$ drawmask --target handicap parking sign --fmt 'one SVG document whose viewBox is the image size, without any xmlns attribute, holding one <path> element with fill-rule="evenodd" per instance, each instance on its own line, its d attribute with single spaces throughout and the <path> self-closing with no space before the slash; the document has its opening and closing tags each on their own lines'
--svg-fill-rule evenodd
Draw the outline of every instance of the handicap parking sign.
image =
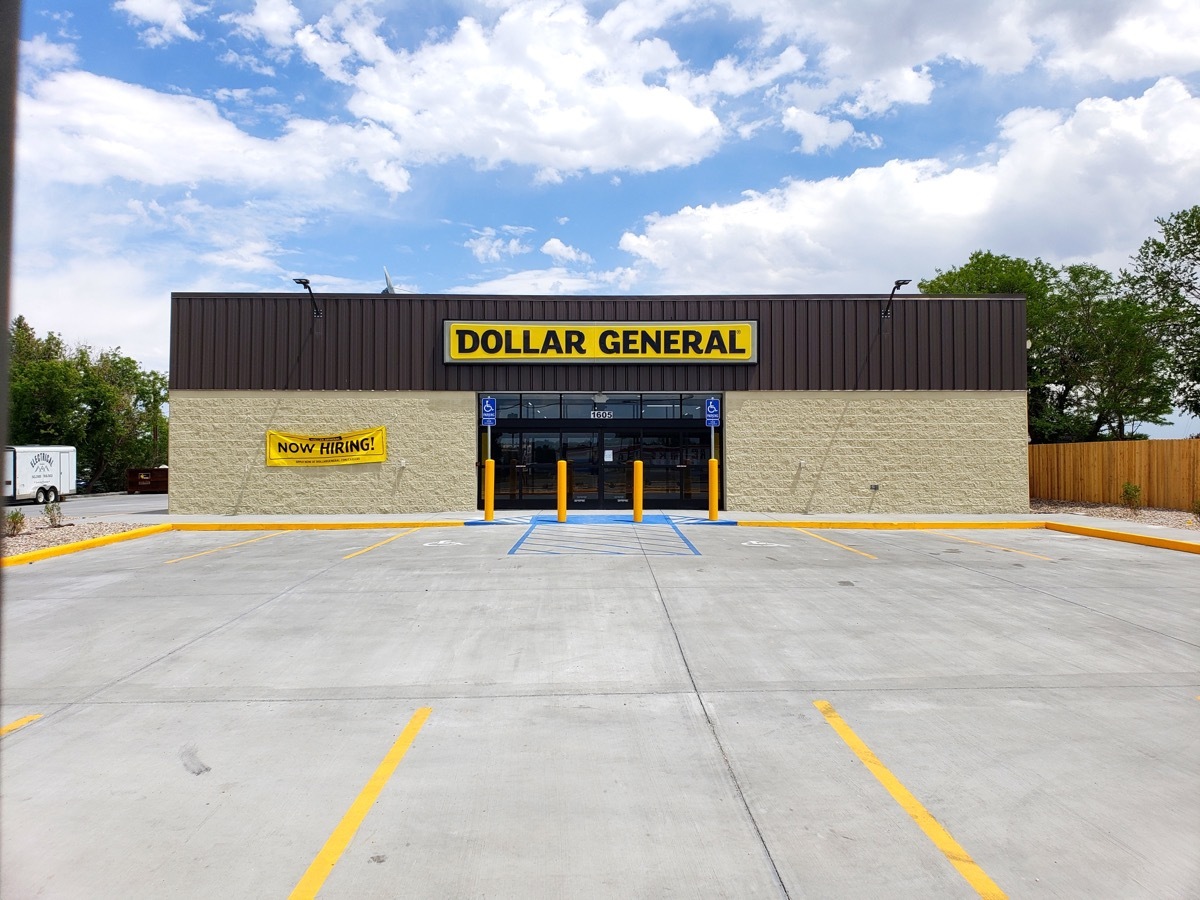
<svg viewBox="0 0 1200 900">
<path fill-rule="evenodd" d="M 481 425 L 484 427 L 496 426 L 496 414 L 497 410 L 495 397 L 484 397 L 481 401 Z"/>
<path fill-rule="evenodd" d="M 705 403 L 706 427 L 719 427 L 721 423 L 720 420 L 720 402 L 719 398 L 708 398 Z"/>
</svg>

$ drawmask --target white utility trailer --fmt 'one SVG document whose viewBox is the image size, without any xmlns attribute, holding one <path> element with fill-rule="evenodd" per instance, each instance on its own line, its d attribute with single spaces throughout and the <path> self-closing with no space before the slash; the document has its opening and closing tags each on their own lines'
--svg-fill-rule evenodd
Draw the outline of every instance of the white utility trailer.
<svg viewBox="0 0 1200 900">
<path fill-rule="evenodd" d="M 38 503 L 54 502 L 67 495 L 75 493 L 77 472 L 77 455 L 75 446 L 7 446 L 4 455 L 4 498 L 9 501 L 24 500 L 34 500 Z"/>
</svg>

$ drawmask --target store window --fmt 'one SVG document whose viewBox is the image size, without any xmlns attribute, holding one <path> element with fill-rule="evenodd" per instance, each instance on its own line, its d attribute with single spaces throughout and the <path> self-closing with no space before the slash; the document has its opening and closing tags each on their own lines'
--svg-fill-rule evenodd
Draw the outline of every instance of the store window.
<svg viewBox="0 0 1200 900">
<path fill-rule="evenodd" d="M 498 420 L 519 419 L 525 421 L 558 420 L 591 420 L 596 421 L 615 420 L 705 420 L 704 402 L 712 394 L 616 393 L 552 393 L 496 394 Z"/>
</svg>

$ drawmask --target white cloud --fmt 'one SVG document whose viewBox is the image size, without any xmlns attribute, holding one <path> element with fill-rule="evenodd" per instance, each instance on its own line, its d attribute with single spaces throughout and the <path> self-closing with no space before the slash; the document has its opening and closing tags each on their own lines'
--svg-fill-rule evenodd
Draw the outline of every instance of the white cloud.
<svg viewBox="0 0 1200 900">
<path fill-rule="evenodd" d="M 352 48 L 332 39 L 333 30 L 330 20 L 327 16 L 315 26 L 307 25 L 295 33 L 296 44 L 307 59 L 318 67 L 325 77 L 337 84 L 350 84 L 352 79 L 345 67 L 345 62 L 352 57 Z"/>
<path fill-rule="evenodd" d="M 260 37 L 274 48 L 287 48 L 293 46 L 295 33 L 304 24 L 299 10 L 288 0 L 256 0 L 253 11 L 245 14 L 231 13 L 221 16 L 221 21 L 235 23 L 239 32 L 250 38 Z"/>
<path fill-rule="evenodd" d="M 51 330 L 65 334 L 69 344 L 81 339 L 76 335 L 86 335 L 86 342 L 97 348 L 121 347 L 149 368 L 165 372 L 168 366 L 169 344 L 169 304 L 162 301 L 172 288 L 165 279 L 158 278 L 138 259 L 115 254 L 110 256 L 81 256 L 67 259 L 52 267 L 14 272 L 12 316 L 24 315 L 39 333 Z"/>
<path fill-rule="evenodd" d="M 274 191 L 321 191 L 324 201 L 337 204 L 343 191 L 336 176 L 348 173 L 361 174 L 391 194 L 409 190 L 408 172 L 394 161 L 401 155 L 398 143 L 392 134 L 369 123 L 353 126 L 293 118 L 278 139 L 249 136 L 223 117 L 210 101 L 160 92 L 75 70 L 51 76 L 20 97 L 18 157 L 23 176 L 74 184 L 99 184 L 114 178 L 153 185 L 183 185 L 205 182 Z"/>
<path fill-rule="evenodd" d="M 297 33 L 301 50 L 332 80 L 353 84 L 355 92 L 348 105 L 355 115 L 385 124 L 401 137 L 407 161 L 435 162 L 461 156 L 491 167 L 510 162 L 537 167 L 541 183 L 555 183 L 565 174 L 623 169 L 651 171 L 694 163 L 715 151 L 724 133 L 713 111 L 657 81 L 681 65 L 664 40 L 623 37 L 593 21 L 579 2 L 512 4 L 491 25 L 465 17 L 446 40 L 424 44 L 412 52 L 391 50 L 376 34 L 373 13 L 347 5 Z"/>
<path fill-rule="evenodd" d="M 564 268 L 556 268 L 540 270 L 529 270 L 511 273 L 498 278 L 452 288 L 451 293 L 476 293 L 554 295 L 562 295 L 588 293 L 594 289 L 595 284 L 588 276 L 572 272 Z"/>
<path fill-rule="evenodd" d="M 801 152 L 808 154 L 815 153 L 824 148 L 836 148 L 851 139 L 855 133 L 854 125 L 844 120 L 834 121 L 826 116 L 793 107 L 789 107 L 784 113 L 782 122 L 785 128 L 799 133 L 801 137 Z"/>
<path fill-rule="evenodd" d="M 1001 76 L 1042 68 L 1052 73 L 1101 82 L 1194 73 L 1200 68 L 1196 47 L 1200 45 L 1200 6 L 1190 0 L 1145 0 L 1136 4 L 1115 0 L 1071 4 L 1060 0 L 987 0 L 964 4 L 954 0 L 913 0 L 883 4 L 857 0 L 832 5 L 791 0 L 715 0 L 741 21 L 761 24 L 761 43 L 793 42 L 811 61 L 797 80 L 783 86 L 793 105 L 816 113 L 838 105 L 857 116 L 876 115 L 898 104 L 929 103 L 935 87 L 927 68 L 949 60 Z"/>
<path fill-rule="evenodd" d="M 613 289 L 628 290 L 637 278 L 636 273 L 631 269 L 623 268 L 601 273 L 580 273 L 561 267 L 546 269 L 526 270 L 507 274 L 501 277 L 466 285 L 457 286 L 450 289 L 450 293 L 476 293 L 550 295 L 563 295 L 584 294 Z"/>
<path fill-rule="evenodd" d="M 1196 72 L 1200 67 L 1200 7 L 1189 0 L 1149 0 L 1133 4 L 1119 3 L 1083 4 L 1070 12 L 1047 17 L 1046 35 L 1053 41 L 1053 50 L 1047 55 L 1046 66 L 1050 71 L 1077 77 L 1122 80 Z"/>
<path fill-rule="evenodd" d="M 37 72 L 44 72 L 71 67 L 77 63 L 78 57 L 73 44 L 63 44 L 50 42 L 45 34 L 40 34 L 27 41 L 21 41 L 19 47 L 20 60 L 22 64 Z"/>
<path fill-rule="evenodd" d="M 1180 81 L 1167 77 L 1134 99 L 1088 99 L 1067 113 L 1026 109 L 1007 116 L 993 159 L 956 167 L 934 160 L 894 161 L 838 178 L 791 182 L 772 191 L 747 194 L 739 203 L 685 208 L 673 214 L 648 217 L 642 233 L 625 233 L 619 246 L 638 258 L 644 278 L 652 278 L 658 291 L 862 291 L 867 284 L 887 285 L 896 277 L 928 277 L 937 269 L 961 264 L 975 248 L 1058 261 L 1091 261 L 1110 269 L 1120 268 L 1153 227 L 1153 218 L 1194 203 L 1200 192 L 1200 102 Z"/>
<path fill-rule="evenodd" d="M 730 56 L 717 61 L 709 72 L 696 74 L 679 69 L 668 76 L 667 84 L 689 95 L 701 98 L 711 98 L 719 95 L 738 96 L 772 85 L 781 79 L 803 70 L 807 61 L 805 55 L 793 46 L 786 46 L 779 55 L 768 60 L 754 60 L 745 66 Z"/>
<path fill-rule="evenodd" d="M 927 67 L 918 70 L 903 68 L 885 74 L 864 84 L 853 101 L 843 105 L 844 111 L 852 116 L 861 117 L 880 114 L 898 104 L 926 105 L 930 102 L 934 84 Z"/>
<path fill-rule="evenodd" d="M 564 243 L 559 238 L 551 238 L 542 245 L 541 251 L 549 256 L 557 262 L 564 263 L 592 263 L 592 258 L 586 253 Z"/>
<path fill-rule="evenodd" d="M 275 68 L 257 57 L 247 54 L 240 54 L 232 50 L 228 50 L 217 59 L 222 63 L 251 71 L 269 77 L 274 77 L 276 73 Z"/>
<path fill-rule="evenodd" d="M 131 19 L 147 26 L 141 33 L 142 38 L 149 46 L 161 46 L 171 43 L 176 39 L 199 40 L 199 36 L 187 24 L 188 19 L 208 10 L 206 6 L 187 0 L 116 0 L 113 8 L 127 13 Z"/>
<path fill-rule="evenodd" d="M 845 77 L 863 84 L 899 67 L 911 67 L 940 59 L 954 59 L 997 73 L 1016 73 L 1037 62 L 1067 72 L 1085 72 L 1123 78 L 1196 70 L 1195 45 L 1200 37 L 1200 10 L 1188 0 L 1145 0 L 1135 4 L 1117 0 L 1071 3 L 1060 0 L 1027 0 L 1021 3 L 993 0 L 965 4 L 952 0 L 917 0 L 880 4 L 861 0 L 833 5 L 789 0 L 724 0 L 732 14 L 742 19 L 760 18 L 764 26 L 763 40 L 790 39 L 818 48 L 823 65 L 832 77 Z"/>
<path fill-rule="evenodd" d="M 470 250 L 480 263 L 497 262 L 506 257 L 510 257 L 532 252 L 532 247 L 522 242 L 519 236 L 530 229 L 511 226 L 506 226 L 500 230 L 515 236 L 507 237 L 501 236 L 494 228 L 486 227 L 475 232 L 475 237 L 465 242 L 463 246 Z"/>
<path fill-rule="evenodd" d="M 834 5 L 778 0 L 624 0 L 594 17 L 581 0 L 486 0 L 464 7 L 474 13 L 410 50 L 390 46 L 382 11 L 363 0 L 344 0 L 308 25 L 292 0 L 257 0 L 251 12 L 224 15 L 243 35 L 262 38 L 276 55 L 294 47 L 329 80 L 353 89 L 347 106 L 354 115 L 384 125 L 399 138 L 404 164 L 432 164 L 463 157 L 488 167 L 515 164 L 534 167 L 533 184 L 551 187 L 580 172 L 652 171 L 694 164 L 713 155 L 730 136 L 752 140 L 767 118 L 801 134 L 804 153 L 851 144 L 880 146 L 879 137 L 856 133 L 838 116 L 873 117 L 899 106 L 930 104 L 936 90 L 933 67 L 950 60 L 1003 76 L 1037 66 L 1075 75 L 1136 77 L 1197 69 L 1194 47 L 1200 39 L 1200 13 L 1183 0 L 1147 0 L 1135 7 L 1112 0 L 1071 6 L 1059 0 L 989 0 L 964 6 L 956 0 L 927 0 L 880 5 L 859 0 Z M 759 34 L 707 68 L 687 64 L 672 45 L 676 25 L 727 14 Z M 264 66 L 250 57 L 232 58 L 243 66 Z"/>
</svg>

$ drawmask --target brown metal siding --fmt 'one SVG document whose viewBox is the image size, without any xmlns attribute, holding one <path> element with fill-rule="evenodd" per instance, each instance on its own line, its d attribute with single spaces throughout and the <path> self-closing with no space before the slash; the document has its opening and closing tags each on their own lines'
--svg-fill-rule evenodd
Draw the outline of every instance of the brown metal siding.
<svg viewBox="0 0 1200 900">
<path fill-rule="evenodd" d="M 315 321 L 307 293 L 228 295 L 178 293 L 172 295 L 170 387 L 174 389 L 250 390 L 657 391 L 834 390 L 1022 390 L 1026 389 L 1025 300 L 1015 296 L 960 297 L 900 296 L 894 301 L 890 335 L 881 334 L 881 315 L 887 296 L 617 297 L 552 298 L 456 295 L 316 295 L 325 317 Z M 510 364 L 444 364 L 442 323 L 445 319 L 495 321 L 758 321 L 758 364 Z"/>
</svg>

